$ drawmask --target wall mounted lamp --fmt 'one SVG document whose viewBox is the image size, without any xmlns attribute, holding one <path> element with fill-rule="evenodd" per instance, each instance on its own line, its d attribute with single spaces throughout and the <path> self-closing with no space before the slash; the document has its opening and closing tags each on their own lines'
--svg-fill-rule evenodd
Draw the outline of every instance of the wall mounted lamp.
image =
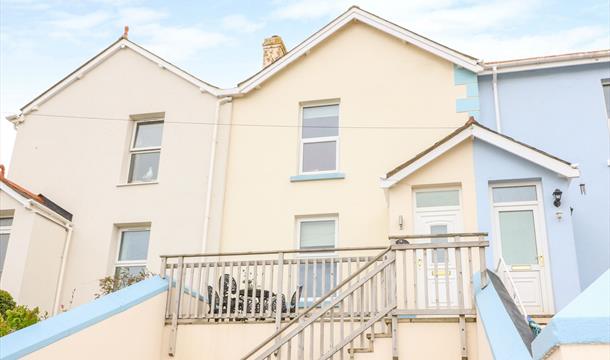
<svg viewBox="0 0 610 360">
<path fill-rule="evenodd" d="M 553 193 L 552 194 L 554 199 L 553 203 L 555 207 L 559 207 L 561 204 L 562 191 L 559 189 L 555 189 Z"/>
</svg>

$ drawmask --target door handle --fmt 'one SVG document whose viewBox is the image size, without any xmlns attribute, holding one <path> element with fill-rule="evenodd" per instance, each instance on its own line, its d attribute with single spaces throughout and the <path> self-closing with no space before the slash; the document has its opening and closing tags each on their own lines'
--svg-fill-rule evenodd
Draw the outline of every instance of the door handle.
<svg viewBox="0 0 610 360">
<path fill-rule="evenodd" d="M 419 258 L 417 260 L 417 266 L 420 270 L 422 267 L 422 260 L 423 259 Z"/>
</svg>

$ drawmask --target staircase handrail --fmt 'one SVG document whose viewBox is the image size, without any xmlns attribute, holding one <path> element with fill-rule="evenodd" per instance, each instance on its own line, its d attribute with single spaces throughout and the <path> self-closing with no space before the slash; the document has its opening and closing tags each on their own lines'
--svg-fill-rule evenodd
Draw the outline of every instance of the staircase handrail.
<svg viewBox="0 0 610 360">
<path fill-rule="evenodd" d="M 496 269 L 496 273 L 498 273 L 502 267 L 502 272 L 506 275 L 501 277 L 501 279 L 506 278 L 510 285 L 513 293 L 513 300 L 521 312 L 527 323 L 528 319 L 528 315 L 524 306 L 521 299 L 519 292 L 509 271 L 508 270 L 508 266 L 502 256 L 500 256 L 498 262 Z"/>
<path fill-rule="evenodd" d="M 304 317 L 315 309 L 334 294 L 345 285 L 350 282 L 378 261 L 383 258 L 386 254 L 392 250 L 391 246 L 386 248 L 358 270 L 342 281 L 336 286 L 328 291 L 328 292 L 304 311 L 294 318 L 284 326 L 279 329 L 263 341 L 255 348 L 242 357 L 242 360 L 248 359 L 249 358 L 284 332 L 293 325 L 300 321 Z"/>
</svg>

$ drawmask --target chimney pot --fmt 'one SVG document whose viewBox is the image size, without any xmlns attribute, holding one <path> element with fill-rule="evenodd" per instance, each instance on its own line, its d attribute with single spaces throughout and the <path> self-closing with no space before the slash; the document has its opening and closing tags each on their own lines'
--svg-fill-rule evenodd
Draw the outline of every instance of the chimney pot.
<svg viewBox="0 0 610 360">
<path fill-rule="evenodd" d="M 274 35 L 265 39 L 263 43 L 263 67 L 266 67 L 285 55 L 287 51 L 283 41 L 281 37 L 277 35 Z"/>
</svg>

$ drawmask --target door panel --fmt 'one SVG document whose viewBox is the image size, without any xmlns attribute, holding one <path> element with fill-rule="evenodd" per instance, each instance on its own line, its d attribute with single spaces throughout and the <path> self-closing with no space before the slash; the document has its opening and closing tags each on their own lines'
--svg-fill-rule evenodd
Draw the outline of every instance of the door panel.
<svg viewBox="0 0 610 360">
<path fill-rule="evenodd" d="M 455 258 L 455 254 L 444 249 L 428 250 L 424 254 L 423 250 L 416 250 L 417 264 L 417 284 L 423 284 L 417 294 L 418 302 L 422 308 L 449 307 L 458 307 Z M 456 209 L 447 210 L 435 209 L 435 210 L 415 211 L 415 234 L 439 234 L 460 232 L 462 228 L 460 210 Z M 412 243 L 442 243 L 453 242 L 454 238 L 433 238 L 429 239 L 414 239 Z"/>
<path fill-rule="evenodd" d="M 507 266 L 526 311 L 531 314 L 551 313 L 551 299 L 549 279 L 543 260 L 546 253 L 546 239 L 543 220 L 538 186 L 529 185 L 527 186 L 511 186 L 496 188 L 492 188 L 492 200 L 495 201 L 493 209 L 494 217 L 494 229 L 496 261 L 502 257 Z M 536 190 L 532 194 L 532 188 Z"/>
</svg>

